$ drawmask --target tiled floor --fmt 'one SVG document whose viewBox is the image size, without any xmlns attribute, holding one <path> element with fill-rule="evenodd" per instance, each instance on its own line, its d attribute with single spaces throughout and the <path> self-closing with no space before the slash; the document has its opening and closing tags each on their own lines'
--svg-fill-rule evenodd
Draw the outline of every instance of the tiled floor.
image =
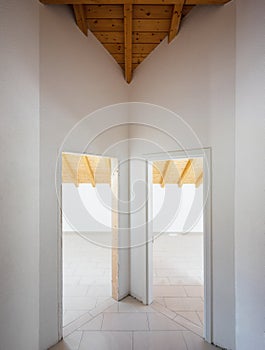
<svg viewBox="0 0 265 350">
<path fill-rule="evenodd" d="M 71 232 L 67 232 L 63 234 L 63 325 L 66 326 L 76 319 L 83 315 L 103 302 L 111 296 L 111 249 L 103 247 L 97 244 L 108 244 L 112 233 L 82 234 L 87 238 L 87 240 L 75 233 Z"/>
<path fill-rule="evenodd" d="M 64 329 L 64 340 L 52 348 L 52 350 L 162 350 L 214 350 L 216 348 L 204 342 L 200 335 L 199 329 L 192 320 L 188 321 L 186 317 L 182 317 L 177 313 L 170 310 L 155 301 L 150 306 L 146 306 L 131 297 L 127 297 L 124 301 L 117 302 L 110 298 L 100 305 L 91 310 L 69 324 Z"/>
<path fill-rule="evenodd" d="M 69 233 L 64 239 L 64 264 L 65 268 L 64 283 L 64 340 L 51 349 L 56 350 L 174 350 L 210 350 L 216 348 L 204 342 L 202 338 L 203 306 L 202 283 L 202 235 L 198 234 L 168 236 L 163 236 L 156 240 L 154 246 L 154 301 L 151 306 L 146 306 L 131 297 L 127 298 L 120 302 L 114 301 L 110 296 L 110 250 L 101 248 L 86 242 L 81 238 Z"/>
<path fill-rule="evenodd" d="M 203 233 L 197 233 L 180 234 L 175 233 L 173 234 L 163 234 L 154 241 L 153 256 L 154 276 L 153 274 L 154 294 L 154 300 L 156 301 L 172 312 L 176 313 L 176 318 L 178 321 L 183 320 L 187 320 L 186 327 L 194 330 L 194 326 L 200 329 L 199 334 L 203 333 L 203 313 L 204 305 L 203 274 Z"/>
</svg>

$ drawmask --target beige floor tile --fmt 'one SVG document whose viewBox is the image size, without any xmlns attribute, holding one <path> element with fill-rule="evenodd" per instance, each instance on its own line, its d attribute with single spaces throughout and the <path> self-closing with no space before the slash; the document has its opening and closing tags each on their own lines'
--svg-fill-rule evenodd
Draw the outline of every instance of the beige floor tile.
<svg viewBox="0 0 265 350">
<path fill-rule="evenodd" d="M 106 313 L 105 312 L 103 321 L 102 330 L 115 331 L 129 331 L 144 330 L 148 330 L 148 326 L 147 315 L 146 313 Z"/>
<path fill-rule="evenodd" d="M 199 317 L 197 312 L 192 312 L 186 311 L 188 312 L 178 312 L 177 314 L 181 316 L 191 322 L 201 327 L 202 325 L 202 323 Z"/>
<path fill-rule="evenodd" d="M 132 336 L 131 332 L 84 332 L 81 341 L 80 345 L 79 350 L 132 350 Z"/>
<path fill-rule="evenodd" d="M 189 297 L 202 297 L 203 299 L 204 295 L 204 290 L 203 286 L 184 286 L 184 288 L 186 292 Z"/>
<path fill-rule="evenodd" d="M 187 349 L 182 333 L 178 331 L 174 332 L 174 331 L 169 332 L 165 331 L 155 332 L 134 332 L 133 337 L 133 350 L 187 350 Z"/>
<path fill-rule="evenodd" d="M 185 330 L 185 328 L 181 326 L 169 318 L 165 316 L 160 313 L 149 313 L 148 315 L 148 319 L 149 329 L 152 331 L 162 331 L 169 330 L 167 331 L 178 330 Z"/>
<path fill-rule="evenodd" d="M 183 311 L 203 311 L 204 305 L 204 304 L 201 298 L 194 298 L 188 297 L 190 298 L 165 298 L 166 307 L 176 312 Z"/>
<path fill-rule="evenodd" d="M 215 346 L 211 345 L 206 342 L 201 338 L 197 336 L 191 332 L 183 332 L 183 334 L 185 341 L 187 345 L 188 350 L 216 350 L 217 348 Z"/>
<path fill-rule="evenodd" d="M 185 297 L 186 295 L 185 288 L 184 290 L 183 286 L 164 285 L 163 285 L 153 286 L 153 293 L 154 297 Z"/>
<path fill-rule="evenodd" d="M 100 314 L 88 322 L 82 325 L 78 330 L 85 331 L 100 331 L 102 327 L 103 319 L 103 314 Z"/>
<path fill-rule="evenodd" d="M 64 339 L 56 345 L 49 349 L 52 350 L 78 350 L 79 348 L 80 343 L 82 335 L 82 332 L 80 331 L 76 331 Z"/>
</svg>

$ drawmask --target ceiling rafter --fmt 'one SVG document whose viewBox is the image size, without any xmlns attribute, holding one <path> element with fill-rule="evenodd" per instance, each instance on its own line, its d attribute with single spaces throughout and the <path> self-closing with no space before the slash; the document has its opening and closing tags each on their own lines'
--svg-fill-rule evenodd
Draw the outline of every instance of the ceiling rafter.
<svg viewBox="0 0 265 350">
<path fill-rule="evenodd" d="M 88 28 L 85 17 L 85 12 L 84 5 L 82 4 L 75 4 L 77 5 L 73 5 L 74 12 L 75 16 L 76 22 L 80 30 L 87 36 L 88 34 Z"/>
<path fill-rule="evenodd" d="M 132 76 L 132 5 L 130 4 L 124 4 L 124 40 L 125 60 L 125 80 L 129 83 L 131 82 Z"/>
<path fill-rule="evenodd" d="M 89 174 L 92 186 L 95 187 L 96 185 L 95 176 L 94 174 L 88 158 L 87 156 L 84 156 L 85 162 L 86 167 Z"/>
<path fill-rule="evenodd" d="M 77 188 L 79 185 L 78 178 L 71 166 L 67 158 L 66 154 L 63 153 L 62 155 L 63 161 L 67 167 L 70 173 L 70 174 L 72 181 L 75 185 Z"/>
<path fill-rule="evenodd" d="M 196 180 L 195 185 L 197 189 L 202 183 L 203 181 L 203 170 L 199 175 L 197 179 Z"/>
<path fill-rule="evenodd" d="M 168 42 L 170 43 L 176 36 L 179 30 L 181 21 L 183 7 L 185 3 L 185 0 L 181 0 L 181 3 L 179 4 L 175 4 L 173 7 L 173 11 L 171 21 L 170 28 L 168 36 Z"/>
<path fill-rule="evenodd" d="M 186 164 L 185 168 L 184 168 L 183 172 L 182 172 L 178 182 L 179 187 L 182 187 L 183 183 L 184 185 L 185 178 L 189 172 L 192 166 L 193 159 L 189 159 Z"/>
<path fill-rule="evenodd" d="M 163 173 L 161 177 L 161 187 L 164 188 L 166 183 L 167 178 L 166 180 L 166 178 L 169 172 L 172 162 L 169 160 L 168 160 L 165 165 L 165 167 Z"/>
</svg>

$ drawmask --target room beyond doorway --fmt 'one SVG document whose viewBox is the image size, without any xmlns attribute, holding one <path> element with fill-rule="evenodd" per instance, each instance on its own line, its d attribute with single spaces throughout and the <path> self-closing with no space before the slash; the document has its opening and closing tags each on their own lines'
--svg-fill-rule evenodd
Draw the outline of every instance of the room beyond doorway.
<svg viewBox="0 0 265 350">
<path fill-rule="evenodd" d="M 116 200 L 117 176 L 114 170 L 117 166 L 117 159 L 92 155 L 63 153 L 62 158 L 62 262 L 62 319 L 63 335 L 67 335 L 69 330 L 76 326 L 82 319 L 86 319 L 93 310 L 109 303 L 116 298 L 117 282 L 116 274 L 117 270 L 115 256 L 116 250 L 111 246 L 118 230 L 113 228 L 117 213 L 113 209 Z"/>
<path fill-rule="evenodd" d="M 167 309 L 170 315 L 184 326 L 201 336 L 208 342 L 212 343 L 212 291 L 211 228 L 211 173 L 210 169 L 211 159 L 210 149 L 193 149 L 195 150 L 175 151 L 150 155 L 146 155 L 147 162 L 149 191 L 148 207 L 147 252 L 147 300 L 149 304 L 154 300 Z"/>
</svg>

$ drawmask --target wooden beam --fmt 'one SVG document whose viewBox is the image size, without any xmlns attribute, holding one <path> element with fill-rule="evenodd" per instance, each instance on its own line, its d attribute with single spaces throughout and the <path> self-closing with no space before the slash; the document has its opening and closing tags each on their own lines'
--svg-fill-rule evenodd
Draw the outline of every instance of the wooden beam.
<svg viewBox="0 0 265 350">
<path fill-rule="evenodd" d="M 125 78 L 128 84 L 129 82 L 130 84 L 132 77 L 132 5 L 130 4 L 125 4 L 124 7 L 124 40 L 125 60 Z"/>
<path fill-rule="evenodd" d="M 84 5 L 80 4 L 74 4 L 73 6 L 76 22 L 80 30 L 87 36 L 88 34 L 88 29 L 85 16 L 85 12 Z"/>
<path fill-rule="evenodd" d="M 94 174 L 90 164 L 89 160 L 87 156 L 84 156 L 85 160 L 85 162 L 89 175 L 91 179 L 91 183 L 94 188 L 96 185 Z"/>
<path fill-rule="evenodd" d="M 185 2 L 185 0 L 182 0 L 182 3 L 180 4 L 176 4 L 173 6 L 173 10 L 170 27 L 168 37 L 168 42 L 170 43 L 176 36 L 179 30 L 181 21 L 183 7 Z"/>
<path fill-rule="evenodd" d="M 168 5 L 181 4 L 182 0 L 39 0 L 42 4 L 57 5 L 64 5 L 69 4 L 76 5 L 105 5 L 126 4 L 130 4 L 134 5 L 135 4 L 158 5 Z M 186 5 L 223 5 L 233 0 L 186 0 Z"/>
<path fill-rule="evenodd" d="M 202 171 L 196 180 L 195 185 L 197 189 L 202 183 L 203 181 L 203 171 Z"/>
<path fill-rule="evenodd" d="M 160 184 L 162 188 L 164 188 L 166 183 L 166 178 L 170 169 L 171 165 L 171 161 L 169 160 L 168 160 L 165 165 L 165 167 L 162 175 L 161 182 Z"/>
<path fill-rule="evenodd" d="M 72 180 L 76 187 L 80 186 L 79 185 L 78 179 L 77 176 L 71 166 L 67 158 L 67 156 L 64 152 L 62 155 L 63 161 L 67 167 L 71 175 Z"/>
<path fill-rule="evenodd" d="M 192 161 L 194 160 L 190 159 L 187 162 L 185 167 L 182 173 L 178 182 L 179 187 L 183 187 L 182 186 L 185 180 L 185 178 L 190 170 L 190 169 L 192 165 Z"/>
</svg>

